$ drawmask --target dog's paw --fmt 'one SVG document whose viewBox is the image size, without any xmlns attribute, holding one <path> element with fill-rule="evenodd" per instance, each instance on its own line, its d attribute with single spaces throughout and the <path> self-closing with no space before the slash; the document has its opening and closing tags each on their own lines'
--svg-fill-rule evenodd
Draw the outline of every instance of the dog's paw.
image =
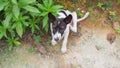
<svg viewBox="0 0 120 68">
<path fill-rule="evenodd" d="M 63 53 L 66 53 L 67 51 L 67 49 L 65 48 L 61 48 L 61 52 Z"/>
<path fill-rule="evenodd" d="M 53 40 L 52 39 L 51 43 L 53 46 L 57 44 L 57 42 Z"/>
</svg>

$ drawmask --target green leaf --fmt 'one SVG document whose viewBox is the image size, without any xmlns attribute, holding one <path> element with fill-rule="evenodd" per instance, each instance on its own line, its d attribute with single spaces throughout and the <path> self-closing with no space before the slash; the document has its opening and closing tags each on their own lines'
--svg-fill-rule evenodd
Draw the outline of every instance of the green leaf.
<svg viewBox="0 0 120 68">
<path fill-rule="evenodd" d="M 15 40 L 14 41 L 15 46 L 18 46 L 22 44 L 18 41 L 16 40 Z"/>
<path fill-rule="evenodd" d="M 17 4 L 17 1 L 16 0 L 12 0 L 10 1 L 14 4 Z"/>
<path fill-rule="evenodd" d="M 47 12 L 43 12 L 39 15 L 41 16 L 45 16 L 49 13 Z"/>
<path fill-rule="evenodd" d="M 53 4 L 53 0 L 49 0 L 49 4 L 48 4 L 50 8 Z"/>
<path fill-rule="evenodd" d="M 115 30 L 118 32 L 116 33 L 120 33 L 120 29 Z"/>
<path fill-rule="evenodd" d="M 59 11 L 62 7 L 63 9 L 63 6 L 57 5 L 54 6 L 50 9 L 54 12 L 55 12 Z"/>
<path fill-rule="evenodd" d="M 53 2 L 53 0 L 43 0 L 43 3 L 46 8 L 50 8 L 52 6 Z"/>
<path fill-rule="evenodd" d="M 43 20 L 42 19 L 43 25 L 43 27 L 44 29 L 47 24 L 48 26 L 48 16 L 45 16 Z"/>
<path fill-rule="evenodd" d="M 40 13 L 36 13 L 32 12 L 29 14 L 33 17 L 37 17 L 40 16 Z"/>
<path fill-rule="evenodd" d="M 31 28 L 32 35 L 34 33 L 35 29 L 35 27 L 33 25 Z"/>
<path fill-rule="evenodd" d="M 0 26 L 0 40 L 3 36 L 7 37 L 6 32 L 6 28 L 5 30 L 4 26 Z"/>
<path fill-rule="evenodd" d="M 38 31 L 39 30 L 41 29 L 37 26 L 39 25 L 35 25 L 35 27 Z"/>
<path fill-rule="evenodd" d="M 16 34 L 13 28 L 11 27 L 9 28 L 8 29 L 9 33 L 10 31 L 11 37 L 15 37 L 15 33 Z"/>
<path fill-rule="evenodd" d="M 29 22 L 24 22 L 22 23 L 26 26 L 29 26 Z"/>
<path fill-rule="evenodd" d="M 13 44 L 10 45 L 9 43 L 9 47 L 8 50 L 11 51 L 12 51 L 13 47 Z"/>
<path fill-rule="evenodd" d="M 20 22 L 18 22 L 16 26 L 16 31 L 19 36 L 22 37 L 23 32 L 22 23 Z"/>
<path fill-rule="evenodd" d="M 0 39 L 2 39 L 3 35 L 4 34 L 0 34 Z"/>
<path fill-rule="evenodd" d="M 7 3 L 8 2 L 4 2 L 0 1 L 0 11 L 3 10 L 4 7 Z"/>
<path fill-rule="evenodd" d="M 36 0 L 19 0 L 20 3 L 25 5 L 30 4 L 36 2 Z"/>
<path fill-rule="evenodd" d="M 97 6 L 101 8 L 103 5 L 104 4 L 99 2 Z"/>
<path fill-rule="evenodd" d="M 108 9 L 112 7 L 112 4 L 109 2 L 101 6 L 104 7 L 102 8 Z"/>
<path fill-rule="evenodd" d="M 19 9 L 18 5 L 14 5 L 13 8 L 13 14 L 14 14 L 17 19 L 20 13 L 20 7 Z"/>
<path fill-rule="evenodd" d="M 79 12 L 77 12 L 77 14 L 79 17 L 83 17 L 85 15 Z"/>
<path fill-rule="evenodd" d="M 116 15 L 115 11 L 109 11 L 109 12 L 111 16 L 115 16 Z"/>
<path fill-rule="evenodd" d="M 48 32 L 48 30 L 49 24 L 45 26 L 45 31 Z"/>
<path fill-rule="evenodd" d="M 27 0 L 28 2 L 28 4 L 34 3 L 36 0 Z"/>
<path fill-rule="evenodd" d="M 2 34 L 5 36 L 3 37 L 7 37 L 6 33 L 6 29 L 3 29 Z"/>
<path fill-rule="evenodd" d="M 41 10 L 43 11 L 47 9 L 41 4 L 37 4 L 37 5 L 40 9 Z"/>
<path fill-rule="evenodd" d="M 3 34 L 0 30 L 0 39 L 2 39 L 4 35 Z"/>
<path fill-rule="evenodd" d="M 48 1 L 50 0 L 43 0 L 43 3 L 45 7 L 48 7 Z"/>
<path fill-rule="evenodd" d="M 17 23 L 14 23 L 11 28 L 13 29 L 16 28 Z"/>
<path fill-rule="evenodd" d="M 8 28 L 10 20 L 11 20 L 12 16 L 11 12 L 10 14 L 7 15 L 3 23 L 4 27 L 7 28 Z"/>
<path fill-rule="evenodd" d="M 36 13 L 40 13 L 40 12 L 37 8 L 27 5 L 29 6 L 22 7 L 28 11 Z"/>
</svg>

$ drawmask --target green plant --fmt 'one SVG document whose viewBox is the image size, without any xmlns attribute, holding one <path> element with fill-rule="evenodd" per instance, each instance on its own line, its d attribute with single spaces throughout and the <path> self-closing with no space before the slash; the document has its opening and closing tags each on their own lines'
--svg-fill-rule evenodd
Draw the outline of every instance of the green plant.
<svg viewBox="0 0 120 68">
<path fill-rule="evenodd" d="M 13 46 L 18 46 L 22 44 L 17 40 L 19 40 L 18 36 L 17 38 L 11 37 L 13 38 L 7 38 L 7 41 L 9 46 L 8 50 L 10 50 L 10 52 L 13 48 Z"/>
<path fill-rule="evenodd" d="M 16 0 L 0 0 L 0 11 L 2 11 L 4 11 L 0 13 L 2 14 L 0 14 L 2 17 L 0 17 L 0 38 L 1 40 L 4 36 L 5 37 L 7 41 L 9 46 L 9 50 L 11 50 L 14 44 L 15 46 L 20 45 L 20 43 L 18 41 L 21 36 L 22 39 L 22 36 L 26 28 L 32 23 L 30 19 L 34 20 L 33 19 L 38 15 L 33 15 L 36 14 L 40 14 L 40 12 L 35 6 L 37 1 L 35 0 L 18 0 L 20 1 Z M 2 18 L 3 16 L 5 18 Z M 32 27 L 31 27 L 32 29 L 34 28 Z M 33 29 L 32 32 L 34 32 Z"/>
<path fill-rule="evenodd" d="M 5 25 L 4 27 L 2 23 L 0 26 L 0 39 L 2 39 L 2 37 L 7 37 Z"/>
<path fill-rule="evenodd" d="M 120 29 L 117 29 L 116 32 L 119 33 L 120 33 Z"/>
<path fill-rule="evenodd" d="M 109 11 L 109 13 L 111 16 L 115 16 L 116 14 L 116 12 L 114 11 Z"/>
<path fill-rule="evenodd" d="M 116 11 L 109 11 L 109 14 L 111 18 L 110 18 L 112 22 L 114 22 L 118 20 L 120 18 L 116 15 Z"/>
<path fill-rule="evenodd" d="M 97 6 L 100 8 L 102 8 L 102 10 L 107 10 L 111 8 L 112 7 L 112 3 L 111 2 L 105 3 L 98 2 Z"/>
<path fill-rule="evenodd" d="M 118 4 L 120 4 L 120 0 L 118 0 Z"/>
<path fill-rule="evenodd" d="M 40 20 L 39 18 L 35 19 L 36 18 L 29 19 L 30 21 L 30 26 L 32 34 L 36 33 L 35 32 L 35 30 L 39 30 L 40 32 L 40 29 L 38 24 Z"/>
<path fill-rule="evenodd" d="M 42 0 L 43 3 L 42 4 L 38 3 L 37 5 L 41 12 L 40 16 L 42 16 L 42 28 L 44 28 L 47 33 L 48 31 L 48 26 L 49 28 L 48 19 L 48 13 L 53 13 L 51 14 L 57 15 L 57 13 L 62 7 L 63 9 L 63 6 L 57 5 L 53 5 L 53 0 Z"/>
</svg>

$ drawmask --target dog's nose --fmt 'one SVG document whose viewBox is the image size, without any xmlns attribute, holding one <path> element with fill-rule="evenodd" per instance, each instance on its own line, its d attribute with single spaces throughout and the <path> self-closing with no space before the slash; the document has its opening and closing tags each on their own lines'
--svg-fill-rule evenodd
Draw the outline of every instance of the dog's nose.
<svg viewBox="0 0 120 68">
<path fill-rule="evenodd" d="M 55 41 L 59 41 L 59 38 L 55 38 Z"/>
</svg>

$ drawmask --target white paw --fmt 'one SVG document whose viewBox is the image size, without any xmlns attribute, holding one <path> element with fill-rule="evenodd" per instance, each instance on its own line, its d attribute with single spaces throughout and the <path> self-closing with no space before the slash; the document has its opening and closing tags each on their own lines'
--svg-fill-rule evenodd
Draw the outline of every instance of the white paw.
<svg viewBox="0 0 120 68">
<path fill-rule="evenodd" d="M 57 44 L 57 42 L 53 40 L 51 42 L 53 46 Z"/>
<path fill-rule="evenodd" d="M 61 52 L 63 53 L 67 52 L 67 50 L 64 46 L 64 48 L 61 48 Z"/>
</svg>

